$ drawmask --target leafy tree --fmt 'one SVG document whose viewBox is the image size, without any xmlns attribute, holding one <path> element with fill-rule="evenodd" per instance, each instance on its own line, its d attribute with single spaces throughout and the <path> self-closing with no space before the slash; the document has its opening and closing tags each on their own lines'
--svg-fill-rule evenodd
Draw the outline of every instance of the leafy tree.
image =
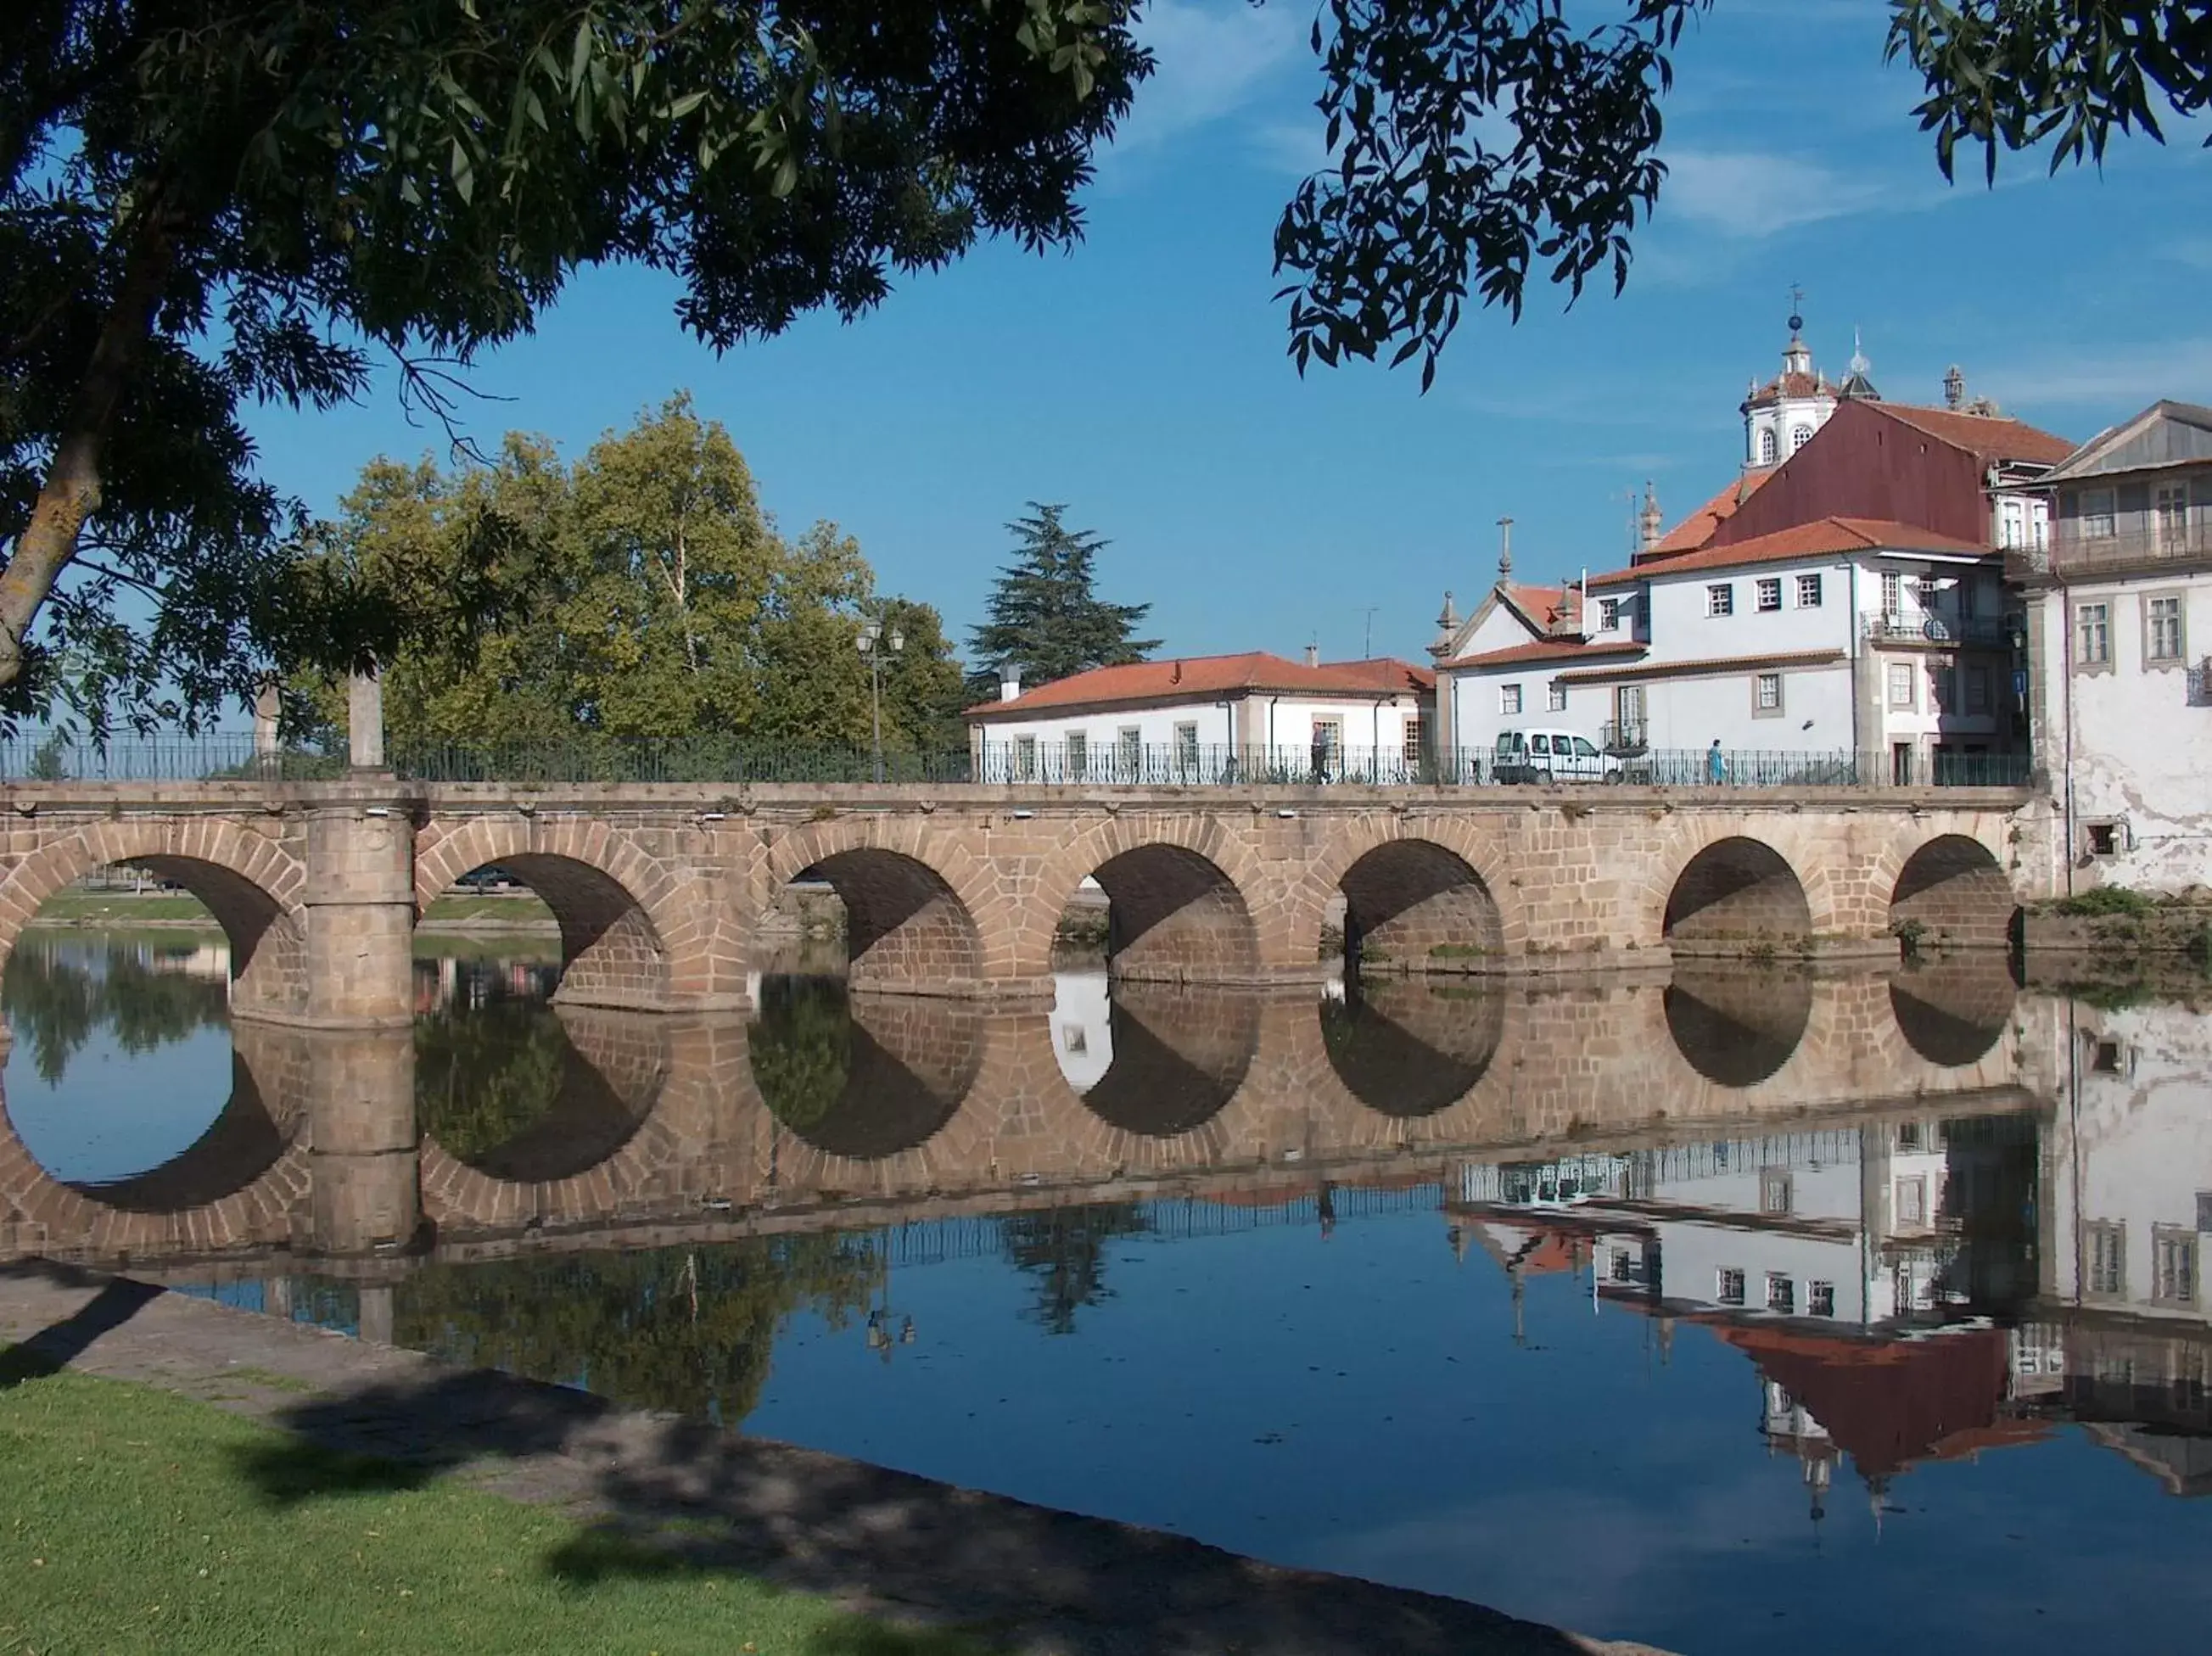
<svg viewBox="0 0 2212 1656">
<path fill-rule="evenodd" d="M 447 407 L 451 374 L 485 347 L 524 334 L 580 267 L 629 261 L 678 276 L 683 325 L 720 350 L 827 304 L 848 318 L 881 301 L 893 274 L 939 267 L 990 234 L 1040 247 L 1073 240 L 1091 147 L 1111 130 L 1149 65 L 1118 0 L 817 0 L 805 6 L 615 0 L 582 9 L 550 0 L 18 0 L 0 9 L 0 708 L 21 714 L 64 695 L 104 719 L 111 695 L 186 719 L 251 689 L 270 659 L 339 667 L 368 652 L 388 659 L 410 619 L 390 593 L 304 581 L 288 543 L 302 528 L 298 510 L 258 476 L 240 408 L 271 400 L 319 410 L 364 394 L 376 353 L 391 353 L 416 406 Z"/>
<path fill-rule="evenodd" d="M 1109 1247 L 1117 1239 L 1145 1234 L 1151 1227 L 1140 1205 L 1133 1202 L 1091 1204 L 1010 1216 L 1003 1223 L 1003 1234 L 1010 1259 L 1017 1268 L 1036 1278 L 1036 1301 L 1030 1315 L 1052 1335 L 1073 1334 L 1078 1310 L 1099 1304 L 1112 1295 L 1104 1280 Z"/>
<path fill-rule="evenodd" d="M 571 469 L 544 440 L 510 434 L 492 464 L 372 464 L 322 542 L 331 585 L 380 590 L 412 614 L 434 614 L 447 587 L 474 578 L 476 626 L 419 629 L 385 666 L 387 731 L 395 746 L 572 738 L 580 731 L 617 737 L 685 737 L 717 733 L 792 745 L 856 745 L 870 736 L 868 664 L 855 646 L 863 616 L 879 613 L 902 627 L 908 647 L 884 674 L 885 742 L 891 749 L 945 744 L 947 719 L 957 720 L 959 676 L 934 610 L 899 598 L 880 599 L 858 543 L 824 523 L 787 543 L 762 508 L 750 470 L 726 432 L 678 396 L 624 434 L 608 433 Z M 307 687 L 325 725 L 343 720 L 343 685 L 312 678 Z M 495 545 L 487 545 L 486 523 L 500 525 Z"/>
<path fill-rule="evenodd" d="M 228 1002 L 226 983 L 156 969 L 139 947 L 120 943 L 106 948 L 96 966 L 77 949 L 34 939 L 21 943 L 10 955 L 0 991 L 0 1006 L 15 1038 L 28 1042 L 38 1075 L 49 1084 L 58 1081 L 95 1031 L 108 1028 L 123 1052 L 142 1055 L 184 1039 L 200 1028 L 227 1027 Z"/>
<path fill-rule="evenodd" d="M 671 1248 L 468 1265 L 434 1263 L 403 1280 L 396 1295 L 395 1333 L 401 1343 L 468 1366 L 489 1366 L 551 1383 L 578 1386 L 629 1406 L 672 1410 L 734 1426 L 752 1411 L 769 1371 L 774 1342 L 786 1317 L 810 1308 L 839 1326 L 865 1304 L 880 1274 L 875 1255 L 853 1237 L 819 1235 L 758 1239 L 696 1250 Z"/>
<path fill-rule="evenodd" d="M 1030 515 L 1006 526 L 1016 537 L 1015 561 L 1003 568 L 987 606 L 988 622 L 970 634 L 976 671 L 968 682 L 974 699 L 988 699 L 995 691 L 999 667 L 1008 663 L 1019 668 L 1026 682 L 1048 682 L 1091 669 L 1143 660 L 1160 642 L 1133 637 L 1152 606 L 1112 604 L 1094 593 L 1096 555 L 1109 544 L 1092 532 L 1069 530 L 1061 519 L 1066 507 L 1030 502 Z"/>
<path fill-rule="evenodd" d="M 1594 275 L 1626 284 L 1634 232 L 1657 200 L 1664 179 L 1660 109 L 1685 27 L 1714 0 L 1619 0 L 1595 26 L 1570 23 L 1563 0 L 1506 4 L 1435 0 L 1328 0 L 1310 37 L 1323 69 L 1322 115 L 1332 163 L 1302 184 L 1279 220 L 1273 244 L 1297 367 L 1390 352 L 1392 366 L 1421 357 L 1423 389 L 1470 300 L 1519 316 L 1532 269 L 1578 296 Z M 1948 179 L 1958 143 L 1981 146 L 1992 181 L 1999 149 L 2023 149 L 2056 134 L 2051 167 L 2102 155 L 2113 131 L 2160 136 L 2159 106 L 2184 119 L 2212 108 L 2212 35 L 2202 7 L 2180 0 L 2107 0 L 2077 7 L 2033 0 L 1892 0 L 1887 53 L 1921 74 L 1928 95 L 1916 112 Z"/>
</svg>

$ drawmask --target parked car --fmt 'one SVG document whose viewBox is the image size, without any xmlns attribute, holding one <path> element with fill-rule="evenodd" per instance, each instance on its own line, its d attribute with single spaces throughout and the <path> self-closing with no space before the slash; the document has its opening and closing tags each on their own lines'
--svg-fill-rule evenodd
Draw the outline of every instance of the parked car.
<svg viewBox="0 0 2212 1656">
<path fill-rule="evenodd" d="M 474 894 L 501 894 L 513 890 L 519 883 L 510 871 L 496 864 L 489 864 L 461 875 L 453 883 L 457 890 Z"/>
<path fill-rule="evenodd" d="M 1622 758 L 1602 752 L 1591 739 L 1570 731 L 1553 730 L 1503 731 L 1497 738 L 1492 766 L 1495 779 L 1505 783 L 1620 783 L 1626 779 Z"/>
</svg>

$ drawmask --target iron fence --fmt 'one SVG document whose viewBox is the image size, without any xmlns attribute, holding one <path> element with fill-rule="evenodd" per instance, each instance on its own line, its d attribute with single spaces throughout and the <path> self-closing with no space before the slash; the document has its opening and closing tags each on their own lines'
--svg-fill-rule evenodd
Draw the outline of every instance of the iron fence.
<svg viewBox="0 0 2212 1656">
<path fill-rule="evenodd" d="M 1632 785 L 1679 788 L 1878 787 L 1917 785 L 2021 786 L 2031 781 L 2028 755 L 1936 751 L 1930 770 L 1917 753 L 1640 748 L 1580 744 L 1573 755 L 1420 748 L 1361 749 L 1015 742 L 924 752 L 771 745 L 733 737 L 632 738 L 589 736 L 525 743 L 398 743 L 389 755 L 392 773 L 420 784 L 613 785 L 641 783 L 839 785 L 870 784 L 1185 787 Z M 102 743 L 33 732 L 0 738 L 0 782 L 317 781 L 348 774 L 344 755 L 312 749 L 259 749 L 249 731 L 189 737 L 117 735 Z"/>
</svg>

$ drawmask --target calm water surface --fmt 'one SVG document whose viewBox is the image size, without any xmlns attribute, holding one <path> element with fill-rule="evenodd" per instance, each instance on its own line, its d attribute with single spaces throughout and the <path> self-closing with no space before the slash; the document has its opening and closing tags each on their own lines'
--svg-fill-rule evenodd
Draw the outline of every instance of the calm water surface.
<svg viewBox="0 0 2212 1656">
<path fill-rule="evenodd" d="M 520 961 L 422 961 L 418 1026 L 380 1071 L 404 1095 L 343 1101 L 410 1124 L 422 1148 L 404 1166 L 306 1150 L 326 1043 L 228 1022 L 222 951 L 181 942 L 76 937 L 21 944 L 6 974 L 6 1118 L 31 1163 L 0 1204 L 46 1215 L 45 1252 L 119 1263 L 198 1292 L 957 1482 L 1681 1650 L 2203 1649 L 2212 1611 L 2212 1427 L 2201 1233 L 2212 1226 L 2212 1041 L 2189 1006 L 2100 1009 L 2015 992 L 2002 969 L 1975 964 L 1889 979 L 1686 974 L 1670 983 L 1353 991 L 1312 1001 L 1108 990 L 1103 974 L 1069 972 L 1050 1013 L 867 1001 L 829 976 L 764 979 L 753 1017 L 721 1025 L 549 1006 L 557 972 Z M 384 1211 L 398 1201 L 406 1246 L 329 1258 L 316 1210 Z M 247 1197 L 294 1178 L 331 1186 L 271 1219 Z M 231 1226 L 210 1246 L 176 1216 L 188 1206 Z"/>
</svg>

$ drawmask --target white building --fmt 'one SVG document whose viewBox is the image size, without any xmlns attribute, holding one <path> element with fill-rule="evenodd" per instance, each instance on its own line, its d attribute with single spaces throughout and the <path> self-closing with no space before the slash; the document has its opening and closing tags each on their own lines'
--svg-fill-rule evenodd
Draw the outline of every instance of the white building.
<svg viewBox="0 0 2212 1656">
<path fill-rule="evenodd" d="M 2049 546 L 2016 549 L 2009 563 L 2027 590 L 2038 754 L 2064 813 L 2074 885 L 2110 883 L 2170 892 L 2212 884 L 2212 408 L 2163 401 L 2087 443 L 2045 479 L 2055 508 Z"/>
<path fill-rule="evenodd" d="M 1747 464 L 1737 480 L 1664 536 L 1647 488 L 1641 550 L 1627 567 L 1586 578 L 1549 604 L 1505 602 L 1514 589 L 1505 560 L 1491 602 L 1437 641 L 1439 729 L 1460 752 L 1489 749 L 1505 730 L 1560 728 L 1632 760 L 1626 774 L 1672 781 L 1750 780 L 1869 773 L 1905 781 L 2007 778 L 2025 768 L 2014 628 L 2008 620 L 2001 544 L 2032 544 L 2040 530 L 2039 480 L 2072 446 L 1966 397 L 1963 377 L 1951 371 L 1941 409 L 1882 402 L 1857 355 L 1850 377 L 1835 387 L 1814 371 L 1795 319 L 1783 373 L 1743 403 Z"/>
<path fill-rule="evenodd" d="M 1322 664 L 1310 649 L 1304 664 L 1264 652 L 1161 660 L 1098 669 L 1029 689 L 1007 680 L 1000 701 L 968 710 L 971 754 L 978 779 L 1075 784 L 1206 783 L 1244 779 L 1413 780 L 1423 773 L 1435 695 L 1431 670 L 1391 658 Z"/>
</svg>

